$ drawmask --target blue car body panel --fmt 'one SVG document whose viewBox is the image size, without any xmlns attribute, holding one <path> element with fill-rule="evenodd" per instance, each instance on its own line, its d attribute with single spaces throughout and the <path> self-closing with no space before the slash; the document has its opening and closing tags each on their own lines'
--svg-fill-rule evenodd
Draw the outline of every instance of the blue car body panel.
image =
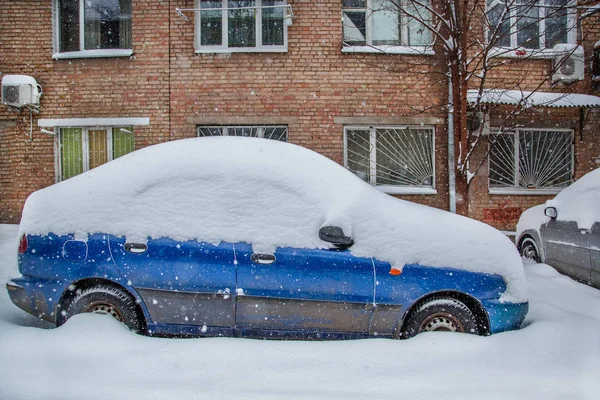
<svg viewBox="0 0 600 400">
<path fill-rule="evenodd" d="M 85 278 L 118 284 L 133 295 L 144 313 L 149 333 L 158 335 L 223 336 L 318 339 L 373 337 L 396 337 L 407 311 L 422 298 L 437 293 L 459 293 L 470 298 L 486 311 L 489 334 L 518 328 L 527 314 L 528 303 L 501 303 L 498 299 L 507 287 L 501 276 L 447 268 L 430 267 L 414 264 L 406 265 L 400 273 L 388 263 L 371 258 L 355 257 L 347 250 L 277 248 L 272 254 L 256 254 L 249 243 L 225 243 L 213 244 L 195 241 L 178 242 L 167 238 L 149 239 L 143 243 L 127 243 L 125 238 L 102 234 L 89 235 L 86 240 L 78 240 L 72 235 L 61 236 L 51 234 L 44 236 L 27 235 L 29 244 L 26 253 L 19 255 L 19 270 L 24 275 L 6 284 L 11 298 L 20 308 L 48 321 L 56 322 L 61 297 Z"/>
</svg>

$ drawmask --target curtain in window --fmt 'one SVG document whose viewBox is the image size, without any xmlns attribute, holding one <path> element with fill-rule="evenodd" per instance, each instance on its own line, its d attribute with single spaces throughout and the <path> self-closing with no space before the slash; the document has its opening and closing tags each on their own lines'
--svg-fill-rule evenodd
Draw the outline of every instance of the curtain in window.
<svg viewBox="0 0 600 400">
<path fill-rule="evenodd" d="M 406 41 L 409 46 L 427 46 L 432 44 L 433 40 L 431 31 L 419 21 L 421 20 L 429 22 L 431 21 L 431 12 L 424 7 L 417 5 L 410 1 L 408 1 L 406 5 L 407 11 L 419 19 L 412 18 L 408 18 L 408 40 Z M 431 3 L 426 0 L 422 3 L 428 7 Z"/>
<path fill-rule="evenodd" d="M 486 29 L 487 28 L 490 35 L 488 40 L 496 46 L 504 47 L 508 47 L 511 45 L 510 24 L 510 16 L 509 11 L 505 4 L 501 2 L 497 2 L 496 0 L 487 0 L 488 7 L 488 11 L 486 15 L 487 23 Z M 490 36 L 495 33 L 495 38 Z M 493 3 L 495 5 L 490 8 Z"/>
<path fill-rule="evenodd" d="M 86 0 L 84 12 L 85 49 L 126 49 L 131 48 L 131 0 Z"/>
<path fill-rule="evenodd" d="M 228 47 L 256 47 L 256 36 L 255 21 L 256 9 L 232 9 L 230 8 L 251 7 L 256 5 L 254 0 L 229 0 L 228 5 L 229 10 L 228 15 Z"/>
<path fill-rule="evenodd" d="M 370 16 L 372 20 L 372 45 L 400 45 L 401 27 L 401 14 L 397 8 L 397 3 L 391 0 L 372 0 L 372 8 Z"/>
<path fill-rule="evenodd" d="M 107 131 L 104 129 L 99 129 L 95 130 L 88 130 L 89 148 L 89 169 L 91 169 L 108 162 L 107 135 Z"/>
<path fill-rule="evenodd" d="M 61 164 L 60 176 L 61 180 L 67 179 L 83 172 L 82 128 L 61 128 L 60 131 L 59 143 L 60 147 L 60 166 Z"/>
<path fill-rule="evenodd" d="M 343 0 L 343 41 L 349 44 L 366 44 L 366 0 Z"/>
<path fill-rule="evenodd" d="M 112 133 L 112 158 L 115 159 L 131 152 L 134 150 L 134 142 L 133 127 L 114 127 Z"/>
</svg>

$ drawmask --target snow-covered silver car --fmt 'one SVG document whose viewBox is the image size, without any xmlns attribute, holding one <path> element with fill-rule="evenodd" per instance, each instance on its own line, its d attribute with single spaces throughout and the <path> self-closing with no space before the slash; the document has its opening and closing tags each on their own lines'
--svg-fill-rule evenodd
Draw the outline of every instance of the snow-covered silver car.
<svg viewBox="0 0 600 400">
<path fill-rule="evenodd" d="M 516 242 L 520 253 L 523 257 L 548 264 L 565 274 L 596 287 L 600 289 L 600 168 L 589 173 L 567 188 L 562 191 L 553 199 L 525 211 L 521 216 L 517 225 Z"/>
</svg>

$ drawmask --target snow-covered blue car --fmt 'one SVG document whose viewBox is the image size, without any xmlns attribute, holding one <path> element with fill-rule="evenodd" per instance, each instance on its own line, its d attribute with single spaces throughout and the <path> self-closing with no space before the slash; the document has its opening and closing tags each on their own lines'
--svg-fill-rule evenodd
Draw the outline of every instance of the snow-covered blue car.
<svg viewBox="0 0 600 400">
<path fill-rule="evenodd" d="M 221 137 L 182 140 L 145 148 L 78 176 L 34 193 L 26 201 L 20 226 L 18 268 L 21 275 L 6 283 L 11 300 L 21 309 L 60 326 L 75 314 L 89 312 L 110 314 L 136 332 L 153 335 L 198 336 L 226 336 L 321 339 L 373 337 L 406 338 L 425 331 L 453 331 L 484 335 L 519 328 L 528 310 L 522 261 L 511 242 L 501 233 L 484 224 L 443 211 L 400 200 L 383 194 L 328 158 L 298 146 L 262 139 Z"/>
</svg>

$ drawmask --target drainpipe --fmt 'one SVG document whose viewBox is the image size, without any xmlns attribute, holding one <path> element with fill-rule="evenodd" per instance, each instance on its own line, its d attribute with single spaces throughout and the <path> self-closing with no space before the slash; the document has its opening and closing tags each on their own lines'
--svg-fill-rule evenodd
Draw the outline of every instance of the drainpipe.
<svg viewBox="0 0 600 400">
<path fill-rule="evenodd" d="M 455 157 L 454 134 L 454 119 L 453 96 L 452 74 L 450 69 L 449 71 L 448 82 L 448 125 L 447 129 L 448 133 L 448 173 L 449 207 L 449 211 L 456 214 L 456 190 Z"/>
</svg>

